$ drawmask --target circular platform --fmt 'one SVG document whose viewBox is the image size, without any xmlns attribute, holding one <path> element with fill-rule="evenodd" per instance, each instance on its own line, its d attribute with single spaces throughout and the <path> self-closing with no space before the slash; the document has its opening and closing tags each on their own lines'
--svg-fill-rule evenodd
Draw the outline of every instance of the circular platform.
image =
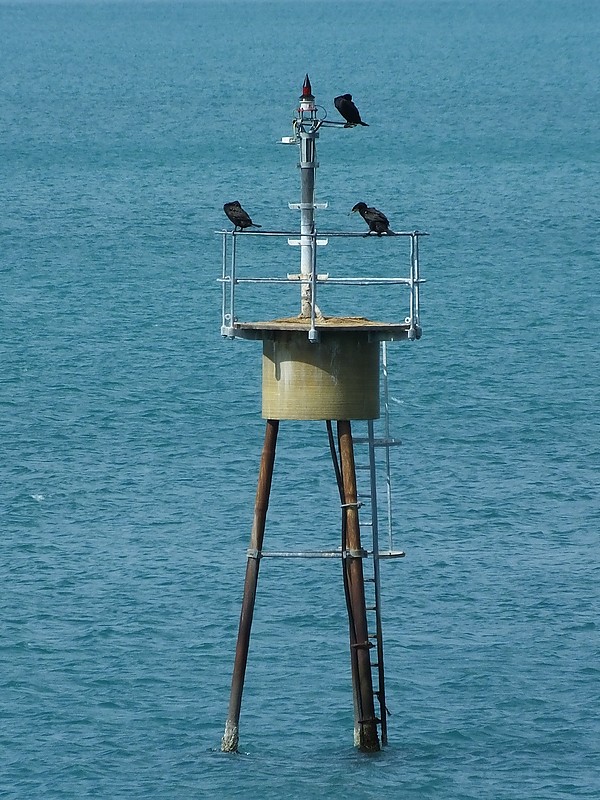
<svg viewBox="0 0 600 800">
<path fill-rule="evenodd" d="M 385 340 L 406 339 L 410 327 L 408 323 L 390 323 L 372 320 L 362 317 L 323 317 L 315 321 L 315 327 L 320 332 L 353 332 L 368 333 L 370 339 Z M 297 316 L 264 321 L 248 322 L 236 322 L 234 326 L 235 335 L 241 338 L 254 339 L 270 338 L 270 334 L 285 331 L 309 331 L 311 327 L 310 319 Z"/>
</svg>

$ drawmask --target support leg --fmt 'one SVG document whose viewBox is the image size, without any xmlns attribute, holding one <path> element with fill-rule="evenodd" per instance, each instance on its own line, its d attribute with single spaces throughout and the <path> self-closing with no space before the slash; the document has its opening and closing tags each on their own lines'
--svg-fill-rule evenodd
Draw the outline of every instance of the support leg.
<svg viewBox="0 0 600 800">
<path fill-rule="evenodd" d="M 360 699 L 358 695 L 358 673 L 356 639 L 356 633 L 353 618 L 348 582 L 348 577 L 346 563 L 342 561 L 343 578 L 346 604 L 349 621 L 349 634 L 354 713 L 354 745 L 360 747 L 360 726 L 359 721 L 362 716 L 360 709 Z M 330 449 L 342 510 L 342 531 L 341 540 L 343 553 L 347 550 L 347 523 L 345 507 L 346 500 L 340 467 L 332 427 L 331 421 L 327 419 L 326 424 Z"/>
<path fill-rule="evenodd" d="M 347 553 L 345 564 L 349 594 L 349 603 L 350 625 L 355 634 L 351 639 L 351 647 L 356 649 L 356 667 L 353 671 L 354 692 L 358 702 L 360 716 L 358 720 L 360 750 L 372 752 L 380 749 L 375 712 L 366 609 L 362 560 L 360 556 L 361 548 L 355 464 L 351 426 L 349 421 L 342 420 L 337 423 L 341 470 L 345 501 L 344 505 Z M 350 552 L 358 554 L 353 557 Z"/>
<path fill-rule="evenodd" d="M 242 605 L 232 680 L 228 715 L 221 747 L 224 752 L 237 752 L 239 738 L 239 721 L 242 697 L 256 593 L 261 552 L 263 543 L 266 519 L 271 488 L 279 420 L 267 420 L 264 444 L 261 459 L 253 522 L 249 548 Z"/>
</svg>

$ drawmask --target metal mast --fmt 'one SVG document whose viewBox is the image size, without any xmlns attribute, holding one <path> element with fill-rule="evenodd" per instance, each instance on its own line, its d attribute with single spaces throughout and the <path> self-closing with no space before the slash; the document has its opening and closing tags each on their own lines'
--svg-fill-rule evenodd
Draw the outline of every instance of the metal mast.
<svg viewBox="0 0 600 800">
<path fill-rule="evenodd" d="M 299 102 L 298 115 L 294 122 L 295 134 L 300 143 L 301 202 L 297 204 L 290 204 L 290 208 L 299 208 L 301 214 L 300 235 L 301 263 L 300 270 L 302 282 L 301 287 L 301 317 L 311 317 L 313 300 L 310 279 L 316 272 L 316 253 L 315 208 L 326 207 L 326 204 L 316 206 L 314 197 L 316 169 L 318 165 L 316 161 L 316 143 L 320 122 L 317 117 L 317 109 L 308 74 L 306 74 Z M 323 316 L 315 306 L 314 312 L 317 317 Z"/>
</svg>

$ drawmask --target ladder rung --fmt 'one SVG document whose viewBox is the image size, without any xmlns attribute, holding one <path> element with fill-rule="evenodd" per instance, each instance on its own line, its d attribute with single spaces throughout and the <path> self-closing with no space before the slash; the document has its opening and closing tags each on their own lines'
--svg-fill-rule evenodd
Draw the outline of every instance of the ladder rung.
<svg viewBox="0 0 600 800">
<path fill-rule="evenodd" d="M 375 611 L 377 610 L 377 606 L 375 605 L 371 606 L 366 606 L 366 610 L 369 611 Z"/>
</svg>

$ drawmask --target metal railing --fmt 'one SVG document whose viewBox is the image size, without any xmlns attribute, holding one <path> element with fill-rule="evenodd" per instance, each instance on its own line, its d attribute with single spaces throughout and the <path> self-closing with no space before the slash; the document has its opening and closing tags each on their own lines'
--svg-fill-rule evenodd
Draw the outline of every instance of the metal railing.
<svg viewBox="0 0 600 800">
<path fill-rule="evenodd" d="M 407 330 L 407 338 L 413 340 L 421 337 L 420 314 L 420 285 L 426 281 L 420 277 L 419 264 L 419 237 L 429 235 L 421 231 L 397 231 L 396 236 L 409 239 L 410 251 L 408 275 L 404 277 L 333 277 L 328 273 L 318 274 L 316 264 L 317 247 L 328 244 L 330 238 L 342 237 L 347 238 L 365 237 L 364 233 L 348 232 L 332 232 L 322 233 L 315 231 L 307 236 L 294 231 L 239 231 L 221 230 L 215 232 L 222 236 L 222 276 L 218 279 L 222 286 L 222 312 L 221 335 L 232 339 L 240 335 L 239 319 L 236 314 L 237 300 L 236 287 L 242 284 L 273 284 L 310 285 L 311 309 L 309 321 L 308 337 L 310 341 L 318 341 L 318 317 L 317 288 L 323 285 L 365 286 L 392 285 L 407 286 L 409 290 L 408 313 L 404 320 Z M 239 276 L 237 272 L 237 239 L 239 237 L 285 237 L 290 245 L 300 245 L 308 237 L 310 241 L 312 270 L 310 274 L 288 274 L 284 277 L 264 276 Z"/>
</svg>

